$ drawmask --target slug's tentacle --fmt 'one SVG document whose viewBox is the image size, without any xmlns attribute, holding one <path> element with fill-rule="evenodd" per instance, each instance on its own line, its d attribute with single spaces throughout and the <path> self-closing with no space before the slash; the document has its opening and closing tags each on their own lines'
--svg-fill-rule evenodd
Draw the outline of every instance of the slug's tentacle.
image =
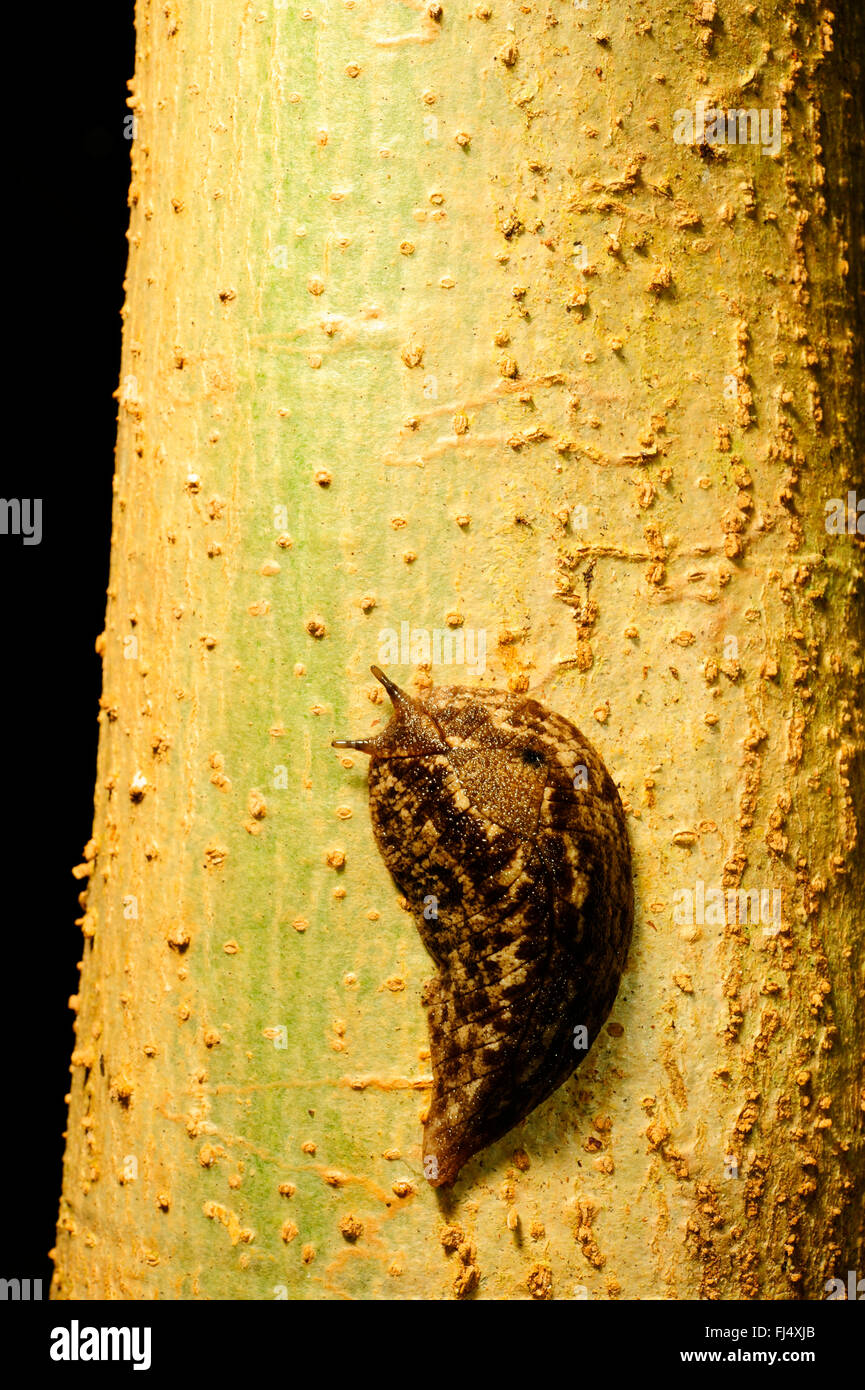
<svg viewBox="0 0 865 1390">
<path fill-rule="evenodd" d="M 393 718 L 381 733 L 365 740 L 332 740 L 332 747 L 351 748 L 378 757 L 411 757 L 445 751 L 447 747 L 441 730 L 419 702 L 413 700 L 393 682 L 376 666 L 371 666 L 371 672 L 387 691 L 393 706 Z"/>
</svg>

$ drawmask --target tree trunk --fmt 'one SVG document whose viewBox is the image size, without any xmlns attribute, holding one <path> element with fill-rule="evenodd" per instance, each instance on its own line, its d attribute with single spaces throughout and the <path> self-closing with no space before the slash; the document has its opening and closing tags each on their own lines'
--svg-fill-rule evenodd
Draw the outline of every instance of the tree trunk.
<svg viewBox="0 0 865 1390">
<path fill-rule="evenodd" d="M 862 1264 L 863 524 L 861 349 L 862 163 L 861 6 L 724 0 L 476 5 L 158 5 L 139 0 L 129 266 L 95 822 L 85 859 L 84 946 L 54 1289 L 58 1298 L 814 1298 Z M 575 1076 L 504 1139 L 467 1164 L 453 1190 L 432 1191 L 421 1170 L 422 1113 L 431 1078 L 421 987 L 433 970 L 372 839 L 363 758 L 331 750 L 330 739 L 364 737 L 387 712 L 368 666 L 389 662 L 389 673 L 414 693 L 442 683 L 530 691 L 590 737 L 622 790 L 634 857 L 637 917 L 628 967 L 609 1022 Z"/>
</svg>

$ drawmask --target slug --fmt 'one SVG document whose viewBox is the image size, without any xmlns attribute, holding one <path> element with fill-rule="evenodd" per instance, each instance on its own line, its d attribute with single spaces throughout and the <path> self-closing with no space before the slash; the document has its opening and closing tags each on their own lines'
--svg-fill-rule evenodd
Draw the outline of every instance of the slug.
<svg viewBox="0 0 865 1390">
<path fill-rule="evenodd" d="M 386 727 L 372 738 L 333 740 L 333 746 L 369 754 L 369 806 L 376 842 L 387 868 L 407 901 L 422 940 L 438 971 L 421 992 L 429 1027 L 433 1088 L 423 1139 L 423 1172 L 433 1187 L 451 1186 L 468 1160 L 503 1136 L 568 1079 L 590 1048 L 615 1001 L 631 938 L 634 908 L 630 850 L 624 810 L 615 785 L 596 751 L 570 721 L 525 695 L 442 686 L 414 700 L 374 665 L 371 672 L 389 694 L 394 713 Z"/>
</svg>

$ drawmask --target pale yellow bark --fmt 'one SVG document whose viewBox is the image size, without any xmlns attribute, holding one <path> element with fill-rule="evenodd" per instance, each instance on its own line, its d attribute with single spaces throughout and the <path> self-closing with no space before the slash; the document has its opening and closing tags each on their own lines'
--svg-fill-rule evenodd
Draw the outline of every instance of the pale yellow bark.
<svg viewBox="0 0 865 1390">
<path fill-rule="evenodd" d="M 826 532 L 825 503 L 864 485 L 859 323 L 862 184 L 849 176 L 863 137 L 848 64 L 863 31 L 853 5 L 708 3 L 447 4 L 436 20 L 422 3 L 140 4 L 130 254 L 100 752 L 54 1296 L 140 1298 L 822 1297 L 826 1278 L 862 1266 L 861 1183 L 862 541 Z M 468 1166 L 450 1197 L 433 1194 L 420 1171 L 421 1118 L 429 1067 L 420 987 L 431 968 L 371 840 L 362 766 L 331 751 L 330 738 L 364 734 L 385 711 L 369 672 L 385 629 L 460 629 L 487 634 L 486 670 L 391 668 L 412 689 L 455 680 L 531 690 L 584 728 L 622 788 L 632 834 L 638 907 L 634 946 L 611 1022 L 576 1076 L 511 1135 Z M 675 140 L 677 113 L 697 104 L 783 113 L 780 152 L 740 143 L 702 150 Z M 781 928 L 676 920 L 682 891 L 698 885 L 781 893 Z"/>
</svg>

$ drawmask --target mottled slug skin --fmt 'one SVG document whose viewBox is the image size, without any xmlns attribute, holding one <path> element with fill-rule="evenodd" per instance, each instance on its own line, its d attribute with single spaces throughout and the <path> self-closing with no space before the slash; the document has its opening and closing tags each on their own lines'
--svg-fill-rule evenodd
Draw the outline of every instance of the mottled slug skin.
<svg viewBox="0 0 865 1390">
<path fill-rule="evenodd" d="M 434 1091 L 423 1137 L 424 1172 L 433 1186 L 450 1186 L 471 1156 L 503 1136 L 570 1076 L 587 1051 L 574 1048 L 575 1030 L 584 1026 L 590 1047 L 613 1005 L 634 925 L 631 861 L 624 811 L 616 787 L 595 750 L 570 721 L 524 696 L 454 687 L 437 688 L 422 700 L 413 700 L 373 667 L 394 702 L 394 716 L 383 732 L 370 740 L 338 742 L 370 754 L 370 807 L 375 836 L 384 861 L 407 900 L 424 943 L 438 969 L 422 993 L 429 1026 Z"/>
</svg>

